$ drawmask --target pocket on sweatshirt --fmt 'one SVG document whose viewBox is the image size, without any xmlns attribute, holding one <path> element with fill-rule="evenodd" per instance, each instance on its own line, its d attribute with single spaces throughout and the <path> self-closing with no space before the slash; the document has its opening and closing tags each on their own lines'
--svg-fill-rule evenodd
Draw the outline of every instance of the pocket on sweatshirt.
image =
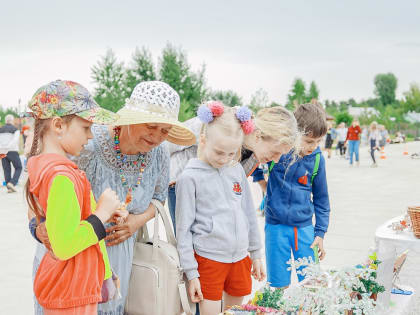
<svg viewBox="0 0 420 315">
<path fill-rule="evenodd" d="M 232 224 L 229 228 L 229 223 L 231 220 L 228 216 L 224 215 L 218 215 L 212 216 L 212 228 L 210 233 L 203 235 L 199 236 L 195 241 L 195 245 L 202 250 L 218 252 L 224 252 L 231 247 L 229 240 L 229 231 L 232 231 Z"/>
</svg>

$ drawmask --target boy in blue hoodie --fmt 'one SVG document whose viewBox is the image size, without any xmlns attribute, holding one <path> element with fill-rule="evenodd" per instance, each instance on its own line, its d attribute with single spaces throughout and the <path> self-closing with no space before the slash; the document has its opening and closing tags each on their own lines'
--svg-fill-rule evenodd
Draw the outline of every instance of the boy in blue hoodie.
<svg viewBox="0 0 420 315">
<path fill-rule="evenodd" d="M 294 259 L 306 257 L 314 257 L 313 248 L 318 248 L 319 258 L 323 259 L 325 255 L 323 244 L 324 235 L 327 231 L 329 220 L 330 208 L 324 158 L 320 150 L 319 145 L 327 131 L 327 124 L 324 110 L 317 105 L 311 104 L 300 105 L 294 113 L 302 136 L 299 152 L 284 155 L 278 163 L 274 165 L 270 173 L 267 187 L 265 238 L 268 281 L 272 287 L 285 287 L 289 285 L 291 272 L 287 263 L 290 259 L 292 250 Z M 298 274 L 299 281 L 304 280 L 303 276 Z M 313 226 L 313 218 L 315 214 L 315 226 Z"/>
</svg>

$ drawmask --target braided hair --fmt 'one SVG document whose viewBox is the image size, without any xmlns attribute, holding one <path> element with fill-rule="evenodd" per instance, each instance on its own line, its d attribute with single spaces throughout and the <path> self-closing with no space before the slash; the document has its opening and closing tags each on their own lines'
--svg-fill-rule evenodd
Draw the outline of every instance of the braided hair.
<svg viewBox="0 0 420 315">
<path fill-rule="evenodd" d="M 41 153 L 42 147 L 42 140 L 48 128 L 51 119 L 35 119 L 34 130 L 34 135 L 32 144 L 28 159 Z M 30 190 L 30 181 L 29 176 L 25 185 L 25 194 L 26 200 L 29 206 L 29 209 L 36 217 L 37 224 L 39 224 L 41 218 L 45 216 L 44 212 L 38 202 L 37 199 Z M 66 124 L 70 122 L 76 115 L 69 115 L 61 117 Z"/>
</svg>

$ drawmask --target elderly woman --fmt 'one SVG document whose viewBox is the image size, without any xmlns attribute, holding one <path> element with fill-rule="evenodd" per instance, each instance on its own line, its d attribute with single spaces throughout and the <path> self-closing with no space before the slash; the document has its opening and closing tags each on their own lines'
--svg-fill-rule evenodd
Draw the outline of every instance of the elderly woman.
<svg viewBox="0 0 420 315">
<path fill-rule="evenodd" d="M 116 127 L 92 126 L 93 137 L 79 157 L 75 160 L 79 167 L 86 172 L 96 199 L 108 187 L 117 192 L 119 199 L 128 202 L 127 209 L 130 213 L 126 222 L 116 225 L 109 225 L 107 229 L 107 248 L 110 261 L 113 271 L 120 277 L 122 298 L 98 306 L 98 314 L 105 315 L 123 315 L 131 270 L 136 231 L 154 217 L 155 209 L 150 200 L 155 199 L 163 203 L 166 199 L 169 180 L 169 153 L 166 146 L 162 144 L 165 140 L 180 145 L 190 145 L 196 142 L 194 134 L 177 120 L 180 104 L 178 94 L 168 85 L 162 82 L 152 81 L 138 84 L 124 106 L 118 113 L 120 118 L 116 123 Z M 45 247 L 39 243 L 34 263 L 35 272 L 45 252 Z M 34 234 L 48 244 L 43 232 L 44 226 L 39 226 Z M 36 314 L 42 314 L 41 308 L 36 304 Z"/>
</svg>

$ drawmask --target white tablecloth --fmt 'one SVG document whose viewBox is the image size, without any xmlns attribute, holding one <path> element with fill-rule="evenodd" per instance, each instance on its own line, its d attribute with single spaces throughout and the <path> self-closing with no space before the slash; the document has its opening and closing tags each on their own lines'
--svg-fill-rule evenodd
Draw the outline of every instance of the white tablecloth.
<svg viewBox="0 0 420 315">
<path fill-rule="evenodd" d="M 398 303 L 402 303 L 407 306 L 404 308 L 410 308 L 411 302 L 413 299 L 414 294 L 410 296 L 403 296 L 391 295 L 393 271 L 395 260 L 398 254 L 408 249 L 415 252 L 420 253 L 420 239 L 417 239 L 411 231 L 397 232 L 388 227 L 392 222 L 396 222 L 403 219 L 401 215 L 400 217 L 396 217 L 384 223 L 384 224 L 377 228 L 375 235 L 375 239 L 378 259 L 381 263 L 378 268 L 378 282 L 382 283 L 385 287 L 386 291 L 378 296 L 378 302 L 382 303 L 382 305 L 389 305 L 391 300 Z"/>
</svg>

